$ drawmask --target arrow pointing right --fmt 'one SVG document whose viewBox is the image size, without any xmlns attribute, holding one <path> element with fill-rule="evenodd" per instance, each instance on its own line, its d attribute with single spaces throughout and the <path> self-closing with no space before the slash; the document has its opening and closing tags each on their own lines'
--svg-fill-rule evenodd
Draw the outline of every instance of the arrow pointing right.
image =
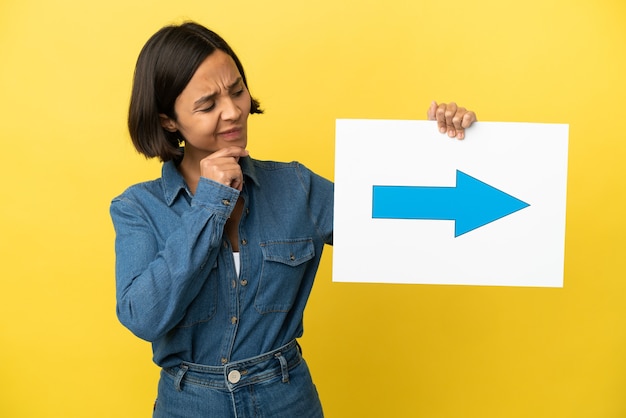
<svg viewBox="0 0 626 418">
<path fill-rule="evenodd" d="M 393 186 L 373 186 L 373 199 L 372 218 L 402 219 L 445 220 L 455 220 L 455 237 L 459 236 L 527 207 L 531 205 L 458 170 L 456 171 L 456 187 Z"/>
</svg>

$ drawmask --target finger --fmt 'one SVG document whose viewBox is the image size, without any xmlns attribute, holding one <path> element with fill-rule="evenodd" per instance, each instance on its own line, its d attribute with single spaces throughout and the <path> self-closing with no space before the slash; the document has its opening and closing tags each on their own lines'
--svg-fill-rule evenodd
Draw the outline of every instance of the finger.
<svg viewBox="0 0 626 418">
<path fill-rule="evenodd" d="M 456 137 L 456 130 L 454 126 L 453 120 L 458 110 L 458 106 L 453 102 L 448 104 L 444 113 L 445 117 L 448 136 L 452 138 Z"/>
<path fill-rule="evenodd" d="M 437 104 L 435 101 L 433 101 L 427 111 L 427 119 L 432 121 L 436 120 L 436 113 L 438 105 Z"/>
<path fill-rule="evenodd" d="M 459 107 L 456 112 L 452 118 L 452 122 L 455 130 L 456 135 L 455 135 L 457 139 L 463 139 L 464 137 L 464 128 L 462 124 L 464 115 L 468 112 L 467 111 L 464 107 Z"/>
<path fill-rule="evenodd" d="M 209 159 L 213 159 L 227 157 L 244 157 L 249 155 L 249 152 L 245 149 L 241 147 L 235 146 L 223 148 L 214 152 L 207 157 Z"/>
<path fill-rule="evenodd" d="M 470 111 L 466 111 L 461 115 L 459 117 L 455 117 L 458 122 L 455 122 L 459 124 L 459 126 L 457 129 L 457 133 L 456 138 L 459 139 L 464 139 L 465 135 L 465 129 L 469 128 L 476 120 L 476 116 L 474 112 Z"/>
<path fill-rule="evenodd" d="M 467 111 L 464 107 L 459 107 L 456 112 L 452 117 L 452 124 L 456 130 L 462 130 L 463 128 L 462 123 L 464 115 L 468 112 Z"/>
<path fill-rule="evenodd" d="M 477 121 L 477 118 L 475 112 L 471 111 L 466 112 L 463 116 L 462 124 L 463 128 L 469 128 L 473 123 Z"/>
<path fill-rule="evenodd" d="M 243 175 L 240 167 L 237 163 L 236 166 L 229 165 L 213 166 L 203 167 L 201 175 L 212 180 L 227 186 L 240 189 L 243 183 Z"/>
<path fill-rule="evenodd" d="M 232 180 L 229 186 L 236 189 L 241 192 L 243 187 L 243 176 L 242 176 L 232 179 Z"/>
<path fill-rule="evenodd" d="M 201 160 L 200 163 L 200 175 L 204 177 L 225 185 L 236 188 L 242 184 L 243 178 L 241 167 L 238 163 L 239 157 L 230 155 L 233 151 L 229 152 L 222 150 L 220 150 Z M 214 156 L 219 153 L 223 156 Z"/>
<path fill-rule="evenodd" d="M 243 175 L 241 170 L 232 170 L 234 171 L 224 172 L 223 175 L 223 179 L 221 183 L 228 186 L 239 190 L 240 191 L 242 190 L 243 182 Z"/>
<path fill-rule="evenodd" d="M 439 132 L 444 134 L 447 130 L 447 125 L 445 119 L 445 114 L 447 105 L 444 103 L 442 103 L 437 106 L 436 112 L 436 118 L 438 126 Z"/>
<path fill-rule="evenodd" d="M 206 177 L 212 178 L 216 180 L 223 180 L 222 173 L 227 173 L 235 171 L 240 171 L 240 167 L 235 157 L 229 157 L 215 158 L 206 158 L 200 161 L 201 174 Z"/>
</svg>

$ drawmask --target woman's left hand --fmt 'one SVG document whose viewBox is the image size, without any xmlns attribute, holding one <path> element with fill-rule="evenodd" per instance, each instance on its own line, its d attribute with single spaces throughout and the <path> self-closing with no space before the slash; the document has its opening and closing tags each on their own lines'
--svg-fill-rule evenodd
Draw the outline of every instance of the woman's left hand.
<svg viewBox="0 0 626 418">
<path fill-rule="evenodd" d="M 443 103 L 438 104 L 433 101 L 427 112 L 428 120 L 437 120 L 438 128 L 441 133 L 447 133 L 450 138 L 464 139 L 465 135 L 465 129 L 469 128 L 477 119 L 475 112 L 467 110 L 466 108 L 457 106 L 457 104 L 453 102 L 447 104 Z"/>
</svg>

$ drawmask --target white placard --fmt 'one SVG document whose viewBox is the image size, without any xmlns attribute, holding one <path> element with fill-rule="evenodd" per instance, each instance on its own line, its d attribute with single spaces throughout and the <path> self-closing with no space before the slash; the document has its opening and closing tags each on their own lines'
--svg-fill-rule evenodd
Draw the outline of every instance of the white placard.
<svg viewBox="0 0 626 418">
<path fill-rule="evenodd" d="M 568 137 L 568 124 L 477 122 L 467 131 L 465 140 L 451 139 L 439 133 L 435 121 L 338 119 L 336 123 L 336 137 L 333 281 L 354 282 L 557 287 L 563 287 Z"/>
</svg>

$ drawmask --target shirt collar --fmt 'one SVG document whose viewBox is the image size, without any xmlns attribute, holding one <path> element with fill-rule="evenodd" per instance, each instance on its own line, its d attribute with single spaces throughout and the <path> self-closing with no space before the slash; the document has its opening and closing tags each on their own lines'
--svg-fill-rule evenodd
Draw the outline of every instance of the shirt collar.
<svg viewBox="0 0 626 418">
<path fill-rule="evenodd" d="M 190 197 L 191 194 L 185 182 L 183 177 L 178 170 L 176 162 L 173 160 L 169 160 L 162 165 L 162 181 L 165 200 L 168 206 L 171 206 L 178 195 L 183 189 Z"/>
<path fill-rule="evenodd" d="M 162 169 L 162 177 L 165 200 L 168 206 L 171 206 L 181 191 L 182 189 L 192 198 L 192 193 L 188 188 L 183 177 L 178 170 L 176 162 L 173 159 L 164 163 Z M 255 185 L 259 185 L 258 179 L 253 161 L 250 157 L 242 157 L 239 161 L 244 177 L 250 179 Z"/>
<path fill-rule="evenodd" d="M 239 163 L 242 168 L 242 170 L 244 177 L 250 179 L 254 185 L 259 186 L 259 183 L 254 162 L 254 160 L 248 156 L 249 157 L 244 157 L 240 158 Z"/>
</svg>

